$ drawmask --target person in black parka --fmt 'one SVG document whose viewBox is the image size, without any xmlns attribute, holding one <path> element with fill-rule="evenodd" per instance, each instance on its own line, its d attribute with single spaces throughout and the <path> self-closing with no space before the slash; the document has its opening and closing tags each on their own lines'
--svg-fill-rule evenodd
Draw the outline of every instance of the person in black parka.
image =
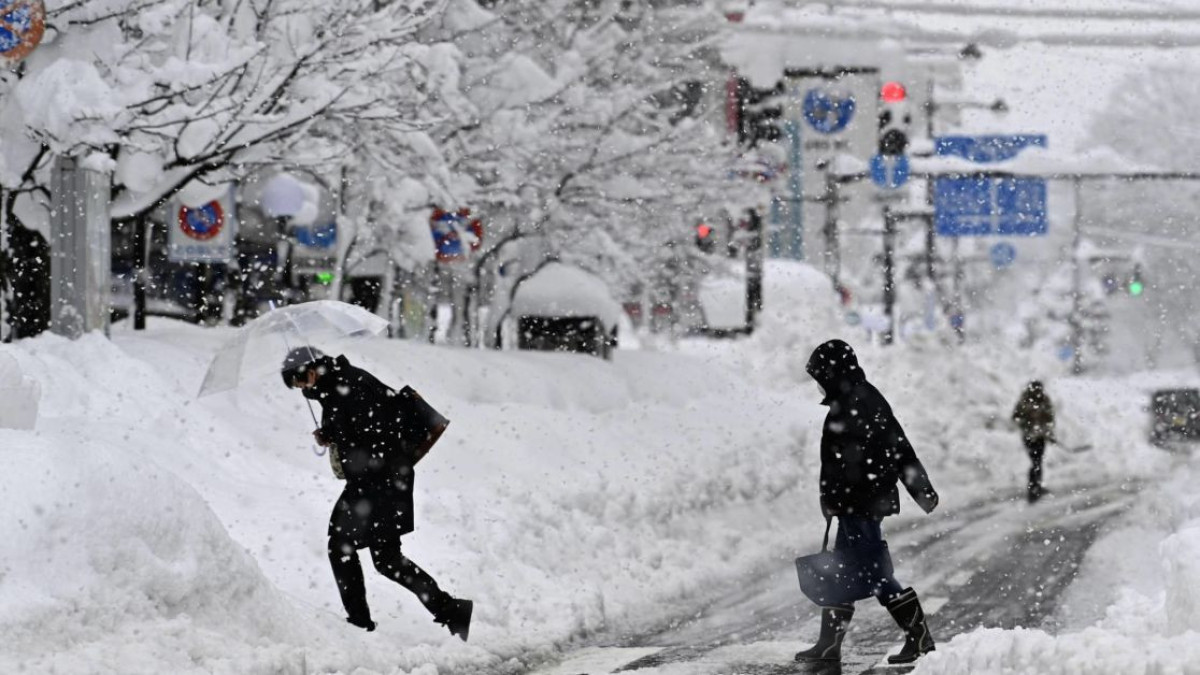
<svg viewBox="0 0 1200 675">
<path fill-rule="evenodd" d="M 1021 395 L 1010 417 L 1018 426 L 1031 461 L 1031 466 L 1027 486 L 1027 498 L 1030 503 L 1036 502 L 1043 495 L 1042 480 L 1043 457 L 1047 443 L 1055 443 L 1055 414 L 1053 405 L 1045 390 L 1042 382 L 1036 380 L 1028 383 Z"/>
<path fill-rule="evenodd" d="M 334 471 L 347 482 L 334 507 L 329 524 L 329 558 L 349 623 L 370 631 L 375 629 L 366 599 L 364 580 L 357 550 L 369 547 L 376 571 L 413 592 L 433 615 L 436 622 L 446 625 L 451 633 L 467 640 L 473 602 L 456 599 L 441 589 L 434 579 L 401 553 L 401 537 L 414 530 L 413 487 L 420 443 L 414 443 L 414 425 L 401 405 L 401 393 L 387 386 L 366 371 L 351 365 L 345 356 L 330 357 L 309 346 L 291 349 L 282 366 L 282 378 L 289 387 L 302 389 L 303 396 L 322 404 L 321 427 L 313 432 L 317 443 L 330 449 Z"/>
<path fill-rule="evenodd" d="M 805 367 L 821 388 L 828 409 L 821 440 L 820 504 L 825 517 L 838 519 L 835 551 L 860 545 L 885 546 L 881 530 L 882 518 L 899 513 L 898 481 L 903 483 L 912 498 L 928 513 L 938 505 L 938 496 L 904 432 L 883 395 L 868 382 L 851 347 L 841 340 L 830 340 L 816 348 Z M 876 597 L 905 632 L 905 643 L 899 654 L 888 658 L 890 663 L 909 663 L 935 648 L 916 591 L 903 587 L 889 575 L 876 590 Z M 855 608 L 851 605 L 823 607 L 821 631 L 817 645 L 796 654 L 796 661 L 840 661 L 841 644 Z"/>
</svg>

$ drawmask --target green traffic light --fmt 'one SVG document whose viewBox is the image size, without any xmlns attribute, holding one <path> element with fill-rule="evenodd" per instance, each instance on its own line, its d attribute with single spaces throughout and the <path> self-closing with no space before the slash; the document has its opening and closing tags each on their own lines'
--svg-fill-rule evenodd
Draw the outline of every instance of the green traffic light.
<svg viewBox="0 0 1200 675">
<path fill-rule="evenodd" d="M 1140 281 L 1131 281 L 1129 285 L 1129 291 L 1130 295 L 1135 296 L 1139 296 L 1143 293 L 1144 289 L 1144 284 Z"/>
<path fill-rule="evenodd" d="M 323 285 L 330 285 L 334 278 L 334 274 L 331 272 L 318 272 L 315 276 L 318 282 Z"/>
</svg>

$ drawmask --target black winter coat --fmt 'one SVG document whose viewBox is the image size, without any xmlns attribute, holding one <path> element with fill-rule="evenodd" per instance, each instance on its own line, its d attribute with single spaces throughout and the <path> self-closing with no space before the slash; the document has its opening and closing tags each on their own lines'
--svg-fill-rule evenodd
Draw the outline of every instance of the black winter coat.
<svg viewBox="0 0 1200 675">
<path fill-rule="evenodd" d="M 899 513 L 899 498 L 896 483 L 902 481 L 912 498 L 928 513 L 938 504 L 938 496 L 904 432 L 884 397 L 866 378 L 851 347 L 838 339 L 822 344 L 814 351 L 807 365 L 807 371 L 825 390 L 826 398 L 822 403 L 829 406 L 821 442 L 820 503 L 825 516 L 847 515 L 880 518 Z"/>
<path fill-rule="evenodd" d="M 346 481 L 346 486 L 331 515 L 329 535 L 353 541 L 360 547 L 393 540 L 414 530 L 413 490 L 415 461 L 409 426 L 404 417 L 400 393 L 384 384 L 365 370 L 352 366 L 344 356 L 326 357 L 317 360 L 316 366 L 320 374 L 313 388 L 304 391 L 305 396 L 319 402 L 322 409 L 321 438 L 337 447 Z"/>
</svg>

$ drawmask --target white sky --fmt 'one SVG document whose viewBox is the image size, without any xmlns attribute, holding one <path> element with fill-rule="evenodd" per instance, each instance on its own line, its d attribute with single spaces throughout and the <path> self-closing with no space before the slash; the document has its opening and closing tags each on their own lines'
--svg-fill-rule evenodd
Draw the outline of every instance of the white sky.
<svg viewBox="0 0 1200 675">
<path fill-rule="evenodd" d="M 999 96 L 1005 99 L 1011 111 L 1005 117 L 982 111 L 964 111 L 964 132 L 1047 132 L 1053 146 L 1061 149 L 1076 148 L 1084 141 L 1091 116 L 1107 102 L 1110 93 L 1126 74 L 1156 65 L 1194 68 L 1200 81 L 1200 48 L 1106 48 L 1054 46 L 1026 42 L 1011 48 L 983 47 L 985 57 L 965 73 L 965 93 L 972 98 L 989 101 Z M 898 13 L 893 16 L 926 28 L 970 32 L 982 30 L 1009 31 L 1026 37 L 1040 32 L 1127 36 L 1166 33 L 1200 36 L 1200 20 L 1184 20 L 1172 22 L 1040 19 Z M 1200 11 L 1200 0 L 1157 1 L 1153 0 L 1007 0 L 1003 2 L 984 2 L 980 0 L 929 0 L 941 4 L 952 4 L 968 7 L 1023 7 L 1041 9 L 1150 10 L 1176 8 Z"/>
</svg>

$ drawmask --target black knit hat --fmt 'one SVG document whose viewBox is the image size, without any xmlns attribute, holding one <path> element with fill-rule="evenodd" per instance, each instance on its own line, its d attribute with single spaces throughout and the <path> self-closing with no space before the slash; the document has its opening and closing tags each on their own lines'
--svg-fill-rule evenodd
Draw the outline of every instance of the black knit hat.
<svg viewBox="0 0 1200 675">
<path fill-rule="evenodd" d="M 281 375 L 286 386 L 292 387 L 295 380 L 305 376 L 309 368 L 319 360 L 325 358 L 325 354 L 319 350 L 310 346 L 302 346 L 291 349 L 286 356 L 281 367 Z"/>
</svg>

